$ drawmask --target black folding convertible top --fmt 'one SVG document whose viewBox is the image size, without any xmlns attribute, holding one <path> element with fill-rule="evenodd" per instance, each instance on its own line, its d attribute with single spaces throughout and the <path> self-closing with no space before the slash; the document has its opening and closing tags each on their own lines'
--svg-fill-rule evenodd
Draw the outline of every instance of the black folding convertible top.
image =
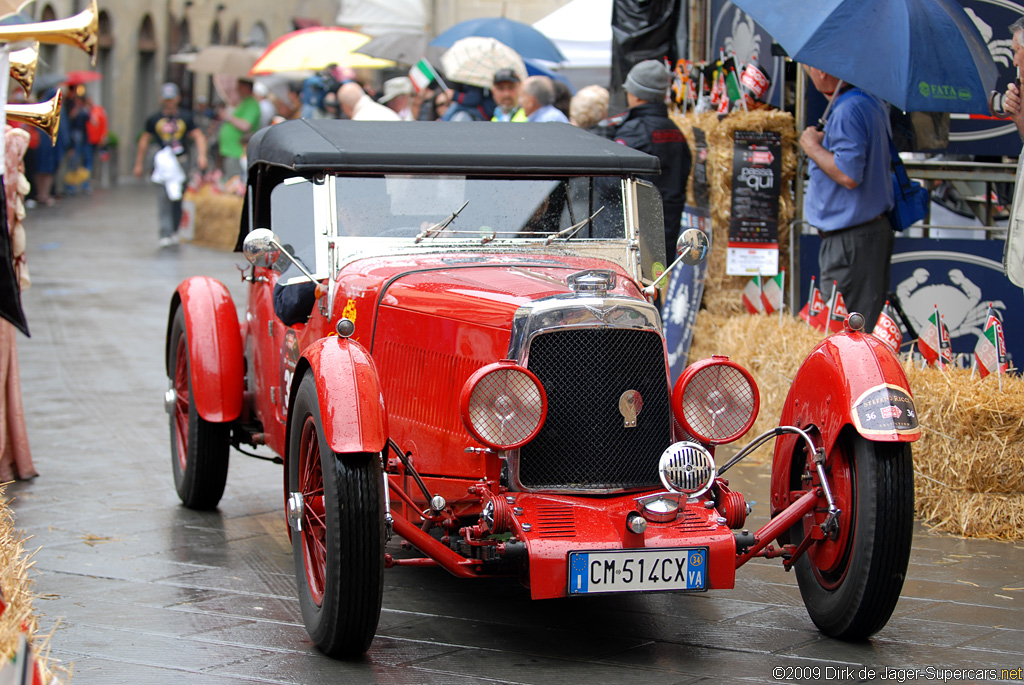
<svg viewBox="0 0 1024 685">
<path fill-rule="evenodd" d="M 286 122 L 262 129 L 249 142 L 247 155 L 250 168 L 262 166 L 278 167 L 301 173 L 318 170 L 359 173 L 440 173 L 464 175 L 646 175 L 659 173 L 659 162 L 656 158 L 566 124 L 504 124 L 473 122 L 369 122 L 306 119 Z"/>
<path fill-rule="evenodd" d="M 313 176 L 321 172 L 360 174 L 408 174 L 417 173 L 496 177 L 622 176 L 659 174 L 659 159 L 566 124 L 546 123 L 427 122 L 363 122 L 344 120 L 301 120 L 287 121 L 259 130 L 247 144 L 249 207 L 257 226 L 269 219 L 271 189 L 291 175 Z M 250 231 L 248 210 L 242 212 L 236 251 L 240 251 L 244 236 Z"/>
</svg>

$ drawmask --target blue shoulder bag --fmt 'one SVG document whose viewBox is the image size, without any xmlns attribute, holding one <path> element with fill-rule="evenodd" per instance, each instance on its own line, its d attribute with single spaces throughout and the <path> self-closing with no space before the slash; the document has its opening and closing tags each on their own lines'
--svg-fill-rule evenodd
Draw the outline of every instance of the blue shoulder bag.
<svg viewBox="0 0 1024 685">
<path fill-rule="evenodd" d="M 893 229 L 897 231 L 902 231 L 916 222 L 927 217 L 930 205 L 930 192 L 918 182 L 910 180 L 896 148 L 890 135 L 889 144 L 892 160 L 892 179 L 894 194 L 894 207 L 887 213 Z"/>
</svg>

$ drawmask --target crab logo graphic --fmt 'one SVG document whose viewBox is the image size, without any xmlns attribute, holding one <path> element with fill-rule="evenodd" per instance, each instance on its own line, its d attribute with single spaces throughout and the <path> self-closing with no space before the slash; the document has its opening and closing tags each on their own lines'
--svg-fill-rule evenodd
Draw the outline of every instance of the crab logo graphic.
<svg viewBox="0 0 1024 685">
<path fill-rule="evenodd" d="M 926 268 L 914 269 L 912 276 L 899 283 L 896 292 L 905 311 L 917 330 L 923 330 L 937 303 L 952 338 L 956 338 L 969 334 L 981 337 L 989 301 L 983 301 L 981 289 L 958 269 L 950 269 L 947 276 L 951 284 L 929 283 L 930 273 Z M 994 309 L 1005 310 L 1006 306 L 1000 299 L 993 302 Z"/>
<path fill-rule="evenodd" d="M 731 34 L 724 38 L 723 47 L 727 56 L 735 52 L 737 61 L 743 65 L 762 56 L 761 47 L 761 37 L 757 32 L 755 23 L 750 16 L 737 9 L 734 15 L 731 26 Z"/>
</svg>

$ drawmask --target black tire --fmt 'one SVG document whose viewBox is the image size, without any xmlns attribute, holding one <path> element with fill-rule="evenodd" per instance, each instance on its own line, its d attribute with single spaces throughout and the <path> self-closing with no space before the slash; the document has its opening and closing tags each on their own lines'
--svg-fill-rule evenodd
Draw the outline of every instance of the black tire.
<svg viewBox="0 0 1024 685">
<path fill-rule="evenodd" d="M 301 381 L 291 410 L 288 446 L 288 493 L 303 493 L 302 531 L 292 531 L 293 554 L 301 611 L 308 634 L 319 649 L 330 656 L 356 656 L 368 650 L 375 634 L 382 604 L 384 560 L 383 478 L 379 454 L 338 454 L 331 452 L 325 440 L 314 378 L 307 374 Z"/>
<path fill-rule="evenodd" d="M 190 363 L 183 309 L 179 307 L 175 314 L 171 329 L 168 373 L 177 398 L 170 415 L 171 460 L 176 490 L 183 504 L 191 509 L 204 510 L 216 508 L 224 492 L 228 470 L 231 424 L 207 422 L 196 411 L 189 372 Z"/>
<path fill-rule="evenodd" d="M 802 597 L 810 617 L 820 630 L 831 637 L 849 640 L 864 639 L 882 629 L 890 618 L 900 595 L 909 562 L 913 531 L 914 494 L 911 450 L 908 443 L 870 442 L 852 430 L 847 430 L 840 437 L 828 458 L 826 466 L 837 504 L 843 511 L 840 518 L 841 533 L 838 541 L 815 542 L 796 564 L 795 569 Z M 791 542 L 799 544 L 809 526 L 823 519 L 823 512 L 813 512 L 791 529 Z"/>
</svg>

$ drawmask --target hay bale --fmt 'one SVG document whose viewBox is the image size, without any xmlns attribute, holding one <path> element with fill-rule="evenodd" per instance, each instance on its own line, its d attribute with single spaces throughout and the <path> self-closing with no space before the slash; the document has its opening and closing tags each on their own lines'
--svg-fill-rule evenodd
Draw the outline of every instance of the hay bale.
<svg viewBox="0 0 1024 685">
<path fill-rule="evenodd" d="M 913 445 L 918 514 L 934 529 L 961 535 L 1012 540 L 1024 539 L 1024 460 L 1024 381 L 1017 375 L 1003 376 L 1001 391 L 995 375 L 982 380 L 976 375 L 972 380 L 970 371 L 957 368 L 922 368 L 908 360 L 903 364 L 914 395 L 923 430 L 921 439 Z"/>
<path fill-rule="evenodd" d="M 25 633 L 32 648 L 44 683 L 50 681 L 55 676 L 65 681 L 70 680 L 71 672 L 69 668 L 52 663 L 49 657 L 49 635 L 37 637 L 38 621 L 32 604 L 36 596 L 32 589 L 32 583 L 28 576 L 32 555 L 25 552 L 25 544 L 28 538 L 14 528 L 14 516 L 5 499 L 5 487 L 0 485 L 0 586 L 6 606 L 0 615 L 0 653 L 5 661 L 10 661 L 17 651 L 21 635 Z"/>
<path fill-rule="evenodd" d="M 222 249 L 233 249 L 237 241 L 242 210 L 244 205 L 244 198 L 235 194 L 221 192 L 208 184 L 201 187 L 194 193 L 195 211 L 195 226 L 192 241 L 195 244 Z"/>
</svg>

